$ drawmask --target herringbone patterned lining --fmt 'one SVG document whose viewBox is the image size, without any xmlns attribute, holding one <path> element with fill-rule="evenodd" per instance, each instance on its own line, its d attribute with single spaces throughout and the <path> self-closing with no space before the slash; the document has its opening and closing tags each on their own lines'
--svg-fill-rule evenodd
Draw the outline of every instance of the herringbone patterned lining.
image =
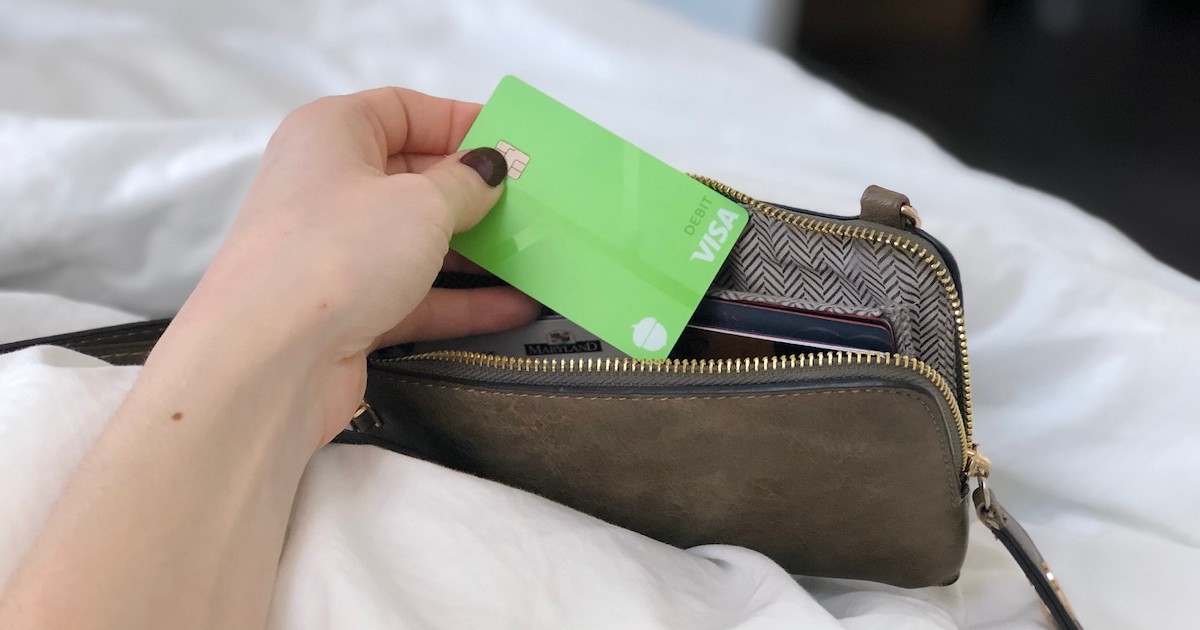
<svg viewBox="0 0 1200 630">
<path fill-rule="evenodd" d="M 749 224 L 713 284 L 710 295 L 721 298 L 761 302 L 823 312 L 883 317 L 890 322 L 896 339 L 898 352 L 925 361 L 951 383 L 958 383 L 954 320 L 949 300 L 934 271 L 915 256 L 888 244 L 804 230 L 751 210 Z"/>
</svg>

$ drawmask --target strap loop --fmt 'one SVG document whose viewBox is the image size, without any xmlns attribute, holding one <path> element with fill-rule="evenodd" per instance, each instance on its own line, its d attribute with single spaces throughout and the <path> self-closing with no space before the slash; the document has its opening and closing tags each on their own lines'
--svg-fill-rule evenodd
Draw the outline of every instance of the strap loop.
<svg viewBox="0 0 1200 630">
<path fill-rule="evenodd" d="M 978 517 L 1000 541 L 1020 567 L 1034 588 L 1054 623 L 1062 630 L 1082 630 L 1082 626 L 1076 617 L 1064 593 L 1046 562 L 1024 529 L 998 502 L 982 477 L 977 477 L 978 486 L 972 495 Z"/>
</svg>

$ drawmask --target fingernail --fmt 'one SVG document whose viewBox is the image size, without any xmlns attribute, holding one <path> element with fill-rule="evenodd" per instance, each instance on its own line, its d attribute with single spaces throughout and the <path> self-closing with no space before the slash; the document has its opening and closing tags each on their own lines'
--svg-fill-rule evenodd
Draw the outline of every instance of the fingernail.
<svg viewBox="0 0 1200 630">
<path fill-rule="evenodd" d="M 492 148 L 483 147 L 471 150 L 460 158 L 460 162 L 475 170 L 488 186 L 493 187 L 498 186 L 505 178 L 508 168 L 504 156 L 498 151 Z"/>
</svg>

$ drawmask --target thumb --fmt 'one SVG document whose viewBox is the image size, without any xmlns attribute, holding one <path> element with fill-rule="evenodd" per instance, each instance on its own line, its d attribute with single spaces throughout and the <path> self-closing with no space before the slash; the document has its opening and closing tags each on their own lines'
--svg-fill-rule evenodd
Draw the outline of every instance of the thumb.
<svg viewBox="0 0 1200 630">
<path fill-rule="evenodd" d="M 453 221 L 453 232 L 458 233 L 474 227 L 499 199 L 508 167 L 504 157 L 499 151 L 487 147 L 450 155 L 422 171 L 419 176 L 427 179 L 439 193 L 445 206 Z"/>
</svg>

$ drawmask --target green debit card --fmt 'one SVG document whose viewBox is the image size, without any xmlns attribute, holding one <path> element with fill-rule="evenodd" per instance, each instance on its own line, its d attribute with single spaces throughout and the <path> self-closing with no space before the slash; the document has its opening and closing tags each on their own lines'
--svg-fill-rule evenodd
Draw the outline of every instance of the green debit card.
<svg viewBox="0 0 1200 630">
<path fill-rule="evenodd" d="M 462 148 L 495 147 L 505 155 L 509 168 L 504 192 L 495 208 L 474 228 L 451 239 L 453 249 L 632 357 L 654 359 L 667 357 L 747 222 L 747 213 L 743 208 L 511 75 L 501 81 L 463 141 Z"/>
</svg>

